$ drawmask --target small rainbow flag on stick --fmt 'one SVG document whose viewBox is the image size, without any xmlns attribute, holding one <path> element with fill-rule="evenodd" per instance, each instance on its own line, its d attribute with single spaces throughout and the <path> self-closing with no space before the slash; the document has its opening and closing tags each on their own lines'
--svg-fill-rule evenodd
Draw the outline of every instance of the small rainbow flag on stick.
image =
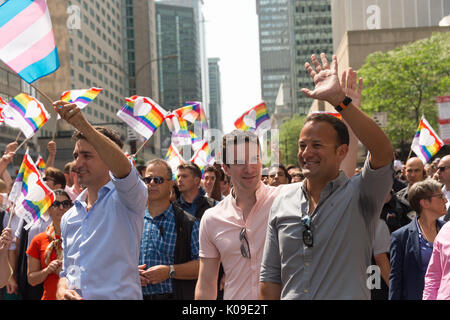
<svg viewBox="0 0 450 320">
<path fill-rule="evenodd" d="M 206 165 L 210 165 L 214 164 L 214 158 L 211 154 L 211 150 L 207 142 L 205 141 L 202 146 L 203 147 L 199 148 L 191 159 L 191 163 L 192 162 L 199 166 L 203 173 L 203 169 Z"/>
<path fill-rule="evenodd" d="M 3 124 L 4 120 L 3 115 L 3 110 L 7 105 L 0 96 L 0 125 Z"/>
<path fill-rule="evenodd" d="M 412 142 L 411 149 L 422 161 L 423 163 L 427 163 L 442 147 L 444 143 L 440 137 L 436 133 L 423 115 L 422 117 Z"/>
<path fill-rule="evenodd" d="M 61 100 L 66 102 L 73 103 L 77 104 L 78 108 L 82 109 L 87 106 L 90 102 L 94 100 L 97 96 L 103 89 L 101 88 L 97 88 L 93 87 L 89 89 L 72 90 L 63 92 L 61 96 Z"/>
<path fill-rule="evenodd" d="M 46 164 L 43 158 L 39 154 L 38 160 L 37 158 L 36 165 L 38 169 L 39 169 L 41 173 L 44 173 L 46 166 Z"/>
<path fill-rule="evenodd" d="M 43 182 L 39 171 L 33 162 L 30 156 L 26 153 L 13 186 L 13 190 L 16 190 L 18 194 L 17 201 L 15 201 L 15 214 L 18 216 L 23 218 L 27 223 L 24 229 L 27 229 L 51 206 L 55 199 L 55 196 L 52 190 Z"/>
<path fill-rule="evenodd" d="M 6 125 L 10 126 L 14 128 L 19 128 L 24 134 L 27 139 L 31 138 L 37 130 L 43 126 L 51 117 L 41 102 L 40 102 L 35 98 L 21 92 L 19 95 L 15 96 L 3 110 L 3 114 Z"/>
<path fill-rule="evenodd" d="M 172 170 L 172 178 L 175 179 L 177 175 L 178 171 L 178 166 L 184 163 L 184 161 L 176 146 L 172 143 L 169 148 L 164 160 L 168 163 Z"/>
<path fill-rule="evenodd" d="M 187 101 L 184 105 L 188 107 L 192 106 L 192 110 L 193 110 L 198 113 L 197 120 L 198 121 L 200 122 L 201 126 L 204 131 L 208 129 L 208 124 L 205 113 L 202 107 L 200 102 L 194 101 Z"/>
<path fill-rule="evenodd" d="M 164 120 L 169 113 L 148 97 L 133 96 L 126 99 L 126 104 L 118 111 L 117 116 L 130 126 L 133 129 L 147 139 L 149 139 Z"/>
<path fill-rule="evenodd" d="M 188 128 L 187 121 L 181 117 L 179 117 L 176 113 L 172 113 L 167 115 L 165 119 L 167 125 L 169 129 L 172 133 L 172 141 L 176 146 L 183 145 L 191 145 L 191 139 Z"/>
<path fill-rule="evenodd" d="M 271 129 L 271 122 L 267 110 L 267 108 L 264 102 L 263 102 L 249 110 L 236 120 L 234 124 L 237 129 L 245 131 L 251 131 L 259 133 Z"/>
</svg>

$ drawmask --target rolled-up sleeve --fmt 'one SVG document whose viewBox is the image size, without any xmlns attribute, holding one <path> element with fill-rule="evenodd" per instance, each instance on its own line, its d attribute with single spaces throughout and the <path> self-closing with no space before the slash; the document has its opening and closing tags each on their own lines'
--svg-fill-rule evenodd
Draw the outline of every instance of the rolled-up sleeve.
<svg viewBox="0 0 450 320">
<path fill-rule="evenodd" d="M 272 214 L 270 214 L 268 228 L 267 226 L 266 238 L 261 266 L 260 275 L 260 282 L 264 282 L 281 283 L 281 259 L 280 255 L 278 233 L 276 225 L 275 220 L 271 218 Z"/>
<path fill-rule="evenodd" d="M 110 171 L 111 182 L 112 181 L 116 189 L 121 202 L 130 212 L 136 213 L 141 215 L 145 212 L 145 208 L 147 204 L 148 191 L 143 181 L 139 178 L 139 174 L 134 166 L 132 166 L 129 174 L 124 178 L 120 179 L 116 178 Z"/>
</svg>

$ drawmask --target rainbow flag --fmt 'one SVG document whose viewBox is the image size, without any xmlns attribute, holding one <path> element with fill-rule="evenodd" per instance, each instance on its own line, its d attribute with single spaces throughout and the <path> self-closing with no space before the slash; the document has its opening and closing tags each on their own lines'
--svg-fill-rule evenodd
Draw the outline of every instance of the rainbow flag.
<svg viewBox="0 0 450 320">
<path fill-rule="evenodd" d="M 207 130 L 208 128 L 208 123 L 203 109 L 201 106 L 201 102 L 191 101 L 187 101 L 185 104 L 185 106 L 190 107 L 192 107 L 192 110 L 196 112 L 197 112 L 198 116 L 197 117 L 197 121 L 199 121 L 203 130 Z"/>
<path fill-rule="evenodd" d="M 15 214 L 24 219 L 27 223 L 25 229 L 27 229 L 51 206 L 55 199 L 55 196 L 52 190 L 44 183 L 38 170 L 28 153 L 26 153 L 20 168 L 14 184 L 16 189 L 20 191 L 19 195 L 15 202 Z"/>
<path fill-rule="evenodd" d="M 122 108 L 118 111 L 117 116 L 130 126 L 133 129 L 147 139 L 149 139 L 164 120 L 169 113 L 148 97 L 133 96 L 126 99 L 126 102 Z"/>
<path fill-rule="evenodd" d="M 268 114 L 266 104 L 263 102 L 249 110 L 236 120 L 234 124 L 237 129 L 245 131 L 262 132 L 271 128 L 271 121 Z"/>
<path fill-rule="evenodd" d="M 169 148 L 167 153 L 164 159 L 168 163 L 172 170 L 172 177 L 175 181 L 178 171 L 178 166 L 184 163 L 184 160 L 177 148 L 173 143 L 172 143 Z"/>
<path fill-rule="evenodd" d="M 27 139 L 31 138 L 37 130 L 43 126 L 51 117 L 41 102 L 40 102 L 35 98 L 21 92 L 19 95 L 15 96 L 3 110 L 3 114 L 6 125 L 10 126 L 14 128 L 19 128 L 24 134 Z"/>
<path fill-rule="evenodd" d="M 194 155 L 191 159 L 191 163 L 192 162 L 199 166 L 203 173 L 203 169 L 206 165 L 210 165 L 214 164 L 215 159 L 214 158 L 211 154 L 211 150 L 207 142 L 205 141 L 202 146 L 202 147 L 197 150 Z"/>
<path fill-rule="evenodd" d="M 195 153 L 199 148 L 201 148 L 203 146 L 204 140 L 203 140 L 194 133 L 191 131 L 189 131 L 189 135 L 190 133 L 192 147 Z"/>
<path fill-rule="evenodd" d="M 41 171 L 39 172 L 44 173 L 46 166 L 46 164 L 43 158 L 39 155 L 39 156 L 36 162 L 36 167 Z"/>
<path fill-rule="evenodd" d="M 53 72 L 59 68 L 59 60 L 51 23 L 50 14 L 46 4 L 46 0 L 8 0 L 0 5 L 0 59 L 13 70 L 23 79 L 27 82 L 30 83 Z"/>
<path fill-rule="evenodd" d="M 90 102 L 96 98 L 99 93 L 104 89 L 100 88 L 97 88 L 93 87 L 89 89 L 71 90 L 63 92 L 60 99 L 63 101 L 77 104 L 78 108 L 82 109 L 87 106 Z"/>
<path fill-rule="evenodd" d="M 417 156 L 421 159 L 423 163 L 427 163 L 442 147 L 444 143 L 440 137 L 436 133 L 423 115 L 422 117 L 412 142 L 411 148 Z"/>
<path fill-rule="evenodd" d="M 180 117 L 176 113 L 172 113 L 167 115 L 165 119 L 167 125 L 172 133 L 172 141 L 176 146 L 183 145 L 187 145 L 191 144 L 191 136 L 190 138 L 187 122 L 186 120 Z"/>
</svg>

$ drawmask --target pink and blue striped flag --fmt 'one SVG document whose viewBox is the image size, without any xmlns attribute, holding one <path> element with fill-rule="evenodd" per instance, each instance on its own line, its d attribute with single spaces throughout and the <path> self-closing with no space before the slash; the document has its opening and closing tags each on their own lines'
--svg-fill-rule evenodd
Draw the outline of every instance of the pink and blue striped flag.
<svg viewBox="0 0 450 320">
<path fill-rule="evenodd" d="M 6 0 L 0 7 L 0 59 L 13 70 L 23 79 L 27 82 L 30 83 L 55 71 L 59 66 L 59 59 L 51 23 L 50 14 L 46 4 L 46 0 Z"/>
</svg>

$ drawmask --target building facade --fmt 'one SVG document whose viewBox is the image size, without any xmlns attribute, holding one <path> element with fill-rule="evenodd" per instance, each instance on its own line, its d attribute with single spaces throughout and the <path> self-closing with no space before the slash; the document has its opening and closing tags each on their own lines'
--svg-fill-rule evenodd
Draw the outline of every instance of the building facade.
<svg viewBox="0 0 450 320">
<path fill-rule="evenodd" d="M 219 61 L 221 60 L 218 58 L 209 58 L 208 60 L 209 68 L 208 66 L 209 74 L 210 107 L 209 120 L 209 124 L 210 128 L 222 131 L 223 130 L 222 117 L 221 94 L 221 83 Z"/>
<path fill-rule="evenodd" d="M 176 59 L 158 60 L 159 101 L 163 108 L 167 110 L 174 110 L 184 105 L 185 101 L 202 101 L 201 70 L 201 66 L 199 56 L 199 39 L 197 30 L 196 20 L 193 8 L 182 6 L 169 5 L 156 1 L 157 56 L 162 57 L 172 55 L 177 55 Z M 162 144 L 163 154 L 170 146 L 171 137 L 167 127 L 164 123 L 161 127 Z"/>
<path fill-rule="evenodd" d="M 313 89 L 314 85 L 312 80 L 306 71 L 304 66 L 305 62 L 311 61 L 311 55 L 315 53 L 318 56 L 323 52 L 330 58 L 333 53 L 332 26 L 331 7 L 330 0 L 293 0 L 292 18 L 293 17 L 292 25 L 294 37 L 294 43 L 293 48 L 295 59 L 294 67 L 295 77 L 295 88 L 293 93 L 295 102 L 294 113 L 299 114 L 307 114 L 311 104 L 311 99 L 305 96 L 300 90 L 303 88 Z"/>
<path fill-rule="evenodd" d="M 293 100 L 292 97 L 293 71 L 292 56 L 292 32 L 290 24 L 290 0 L 256 0 L 256 8 L 258 17 L 259 31 L 260 57 L 261 95 L 267 106 L 269 114 L 272 116 L 275 112 L 275 108 L 277 107 L 277 113 L 288 118 L 292 113 Z M 275 103 L 281 86 L 283 89 L 283 101 L 277 106 Z"/>
</svg>

